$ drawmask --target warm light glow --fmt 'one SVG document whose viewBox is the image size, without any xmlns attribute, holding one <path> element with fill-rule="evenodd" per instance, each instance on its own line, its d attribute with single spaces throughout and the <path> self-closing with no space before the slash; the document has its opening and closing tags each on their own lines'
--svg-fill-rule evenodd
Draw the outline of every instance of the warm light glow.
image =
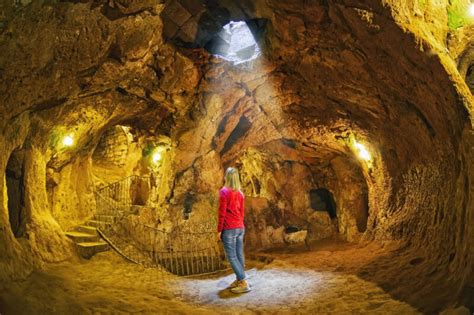
<svg viewBox="0 0 474 315">
<path fill-rule="evenodd" d="M 470 3 L 468 7 L 468 14 L 470 17 L 474 17 L 474 4 L 472 3 Z"/>
<path fill-rule="evenodd" d="M 154 152 L 152 156 L 152 160 L 155 164 L 156 163 L 161 160 L 162 156 L 160 152 Z"/>
<path fill-rule="evenodd" d="M 357 151 L 359 158 L 365 161 L 369 161 L 371 160 L 371 156 L 369 152 L 365 147 L 364 145 L 356 142 L 355 143 L 354 145 L 357 150 Z"/>
<path fill-rule="evenodd" d="M 73 146 L 74 142 L 74 140 L 72 136 L 69 135 L 64 137 L 62 142 L 64 146 L 68 147 Z"/>
</svg>

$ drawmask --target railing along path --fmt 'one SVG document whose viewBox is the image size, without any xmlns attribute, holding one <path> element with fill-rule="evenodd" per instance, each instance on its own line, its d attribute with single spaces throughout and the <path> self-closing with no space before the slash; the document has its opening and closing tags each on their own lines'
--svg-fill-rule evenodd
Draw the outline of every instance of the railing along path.
<svg viewBox="0 0 474 315">
<path fill-rule="evenodd" d="M 131 176 L 109 185 L 96 191 L 95 195 L 97 206 L 97 212 L 98 230 L 101 236 L 110 244 L 112 248 L 129 261 L 149 267 L 155 267 L 182 276 L 186 276 L 210 273 L 222 270 L 224 267 L 217 241 L 217 236 L 215 231 L 216 221 L 193 223 L 187 221 L 183 224 L 176 226 L 170 231 L 163 230 L 140 222 L 138 217 L 132 214 L 132 210 L 137 207 L 133 202 L 135 190 L 133 185 L 144 185 L 149 178 L 136 176 Z"/>
</svg>

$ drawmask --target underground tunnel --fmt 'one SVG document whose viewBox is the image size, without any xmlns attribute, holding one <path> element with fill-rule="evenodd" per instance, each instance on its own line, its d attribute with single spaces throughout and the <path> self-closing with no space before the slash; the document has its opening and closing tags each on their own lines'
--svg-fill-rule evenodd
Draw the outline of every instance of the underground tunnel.
<svg viewBox="0 0 474 315">
<path fill-rule="evenodd" d="M 474 76 L 474 9 L 468 0 L 410 1 L 381 0 L 291 1 L 259 0 L 116 0 L 104 1 L 8 0 L 0 3 L 0 168 L 4 176 L 0 184 L 0 314 L 140 313 L 227 314 L 321 314 L 338 313 L 419 314 L 473 314 L 474 308 L 474 214 L 472 181 L 474 174 L 472 115 Z M 238 170 L 244 203 L 246 280 L 252 291 L 237 295 L 227 287 L 235 278 L 218 234 L 220 195 L 229 166 Z"/>
</svg>

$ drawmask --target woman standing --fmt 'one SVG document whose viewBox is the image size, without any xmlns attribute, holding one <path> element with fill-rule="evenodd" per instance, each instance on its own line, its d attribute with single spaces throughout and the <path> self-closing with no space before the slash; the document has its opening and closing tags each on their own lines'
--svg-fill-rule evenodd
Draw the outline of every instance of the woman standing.
<svg viewBox="0 0 474 315">
<path fill-rule="evenodd" d="M 241 188 L 238 170 L 230 166 L 226 171 L 225 176 L 225 185 L 220 191 L 218 219 L 218 237 L 222 240 L 227 259 L 236 275 L 236 280 L 230 286 L 231 291 L 235 293 L 242 293 L 249 292 L 251 289 L 246 280 L 245 269 L 245 260 L 243 248 L 243 241 L 245 232 L 244 223 L 244 195 L 240 190 Z"/>
</svg>

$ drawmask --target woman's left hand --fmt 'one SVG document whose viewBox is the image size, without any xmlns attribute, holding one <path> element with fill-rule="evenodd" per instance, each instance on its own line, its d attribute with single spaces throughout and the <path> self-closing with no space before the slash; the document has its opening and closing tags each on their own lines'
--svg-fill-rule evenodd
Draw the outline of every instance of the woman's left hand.
<svg viewBox="0 0 474 315">
<path fill-rule="evenodd" d="M 218 232 L 218 241 L 222 240 L 221 239 L 221 232 Z"/>
</svg>

